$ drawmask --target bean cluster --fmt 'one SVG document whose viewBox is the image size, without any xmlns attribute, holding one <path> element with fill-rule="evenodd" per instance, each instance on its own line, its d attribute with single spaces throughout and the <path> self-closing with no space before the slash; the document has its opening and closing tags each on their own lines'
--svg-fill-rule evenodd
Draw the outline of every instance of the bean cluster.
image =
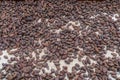
<svg viewBox="0 0 120 80">
<path fill-rule="evenodd" d="M 15 57 L 7 58 L 10 56 L 4 56 L 4 58 L 8 60 L 8 63 L 2 63 L 2 69 L 0 69 L 0 80 L 6 79 L 7 80 L 115 80 L 120 80 L 120 16 L 119 18 L 120 10 L 120 0 L 91 1 L 67 0 L 26 0 L 24 1 L 0 1 L 0 56 L 4 55 L 3 54 L 3 50 L 7 50 L 8 54 Z M 61 61 L 62 61 L 67 65 L 62 66 Z M 53 62 L 55 68 L 49 64 Z M 74 63 L 70 72 L 69 68 Z M 12 49 L 16 49 L 13 52 Z M 73 60 L 79 60 L 78 61 Z"/>
</svg>

